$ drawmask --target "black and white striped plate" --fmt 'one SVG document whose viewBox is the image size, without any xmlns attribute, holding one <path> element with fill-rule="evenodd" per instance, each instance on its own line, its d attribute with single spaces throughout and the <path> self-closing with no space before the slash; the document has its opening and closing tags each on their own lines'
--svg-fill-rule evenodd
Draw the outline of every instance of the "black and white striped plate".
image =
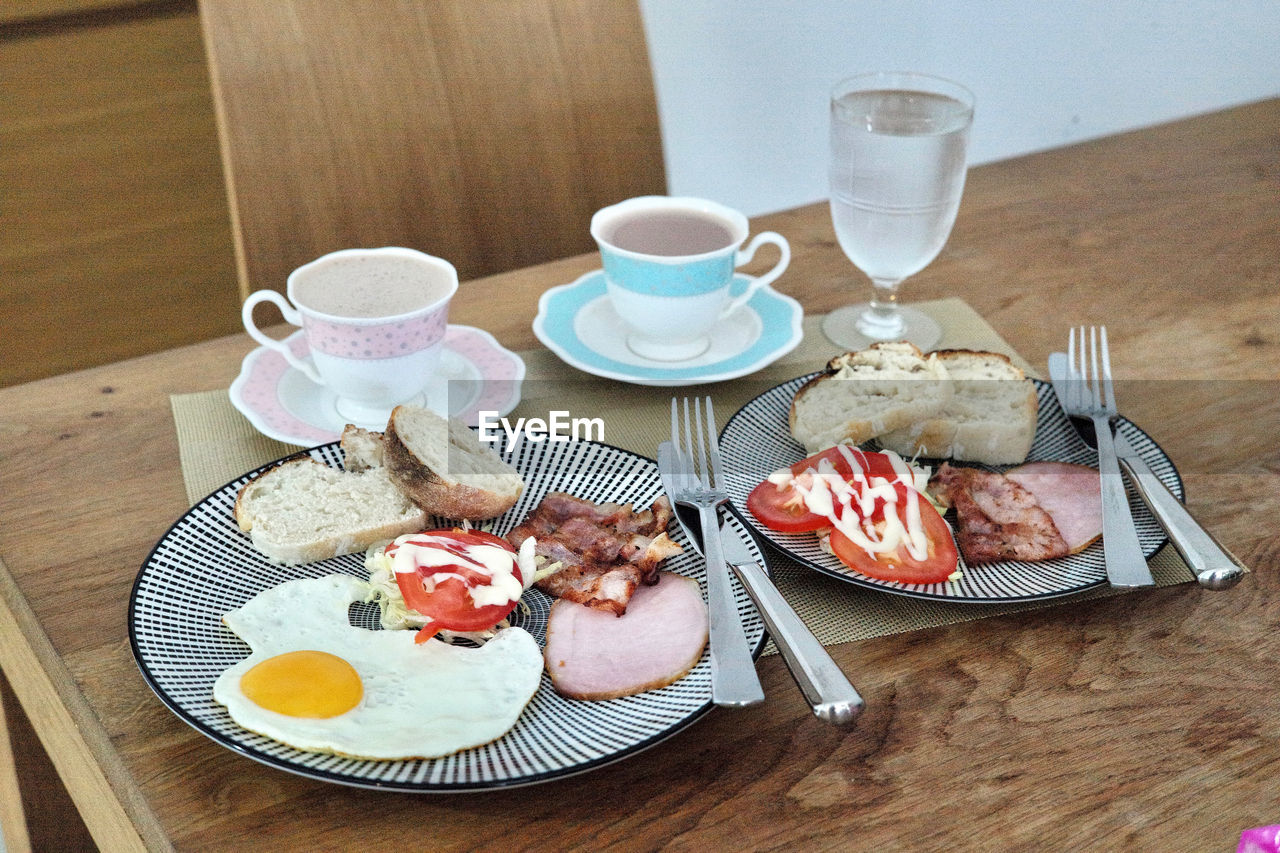
<svg viewBox="0 0 1280 853">
<path fill-rule="evenodd" d="M 788 423 L 789 407 L 797 389 L 816 374 L 808 374 L 776 386 L 748 402 L 726 423 L 720 438 L 727 488 L 734 511 L 757 533 L 789 557 L 817 571 L 854 584 L 908 596 L 949 601 L 999 603 L 1042 599 L 1071 594 L 1107 583 L 1101 542 L 1096 542 L 1079 554 L 1041 562 L 1008 561 L 976 566 L 966 565 L 961 557 L 961 577 L 955 581 L 926 585 L 881 581 L 858 573 L 821 548 L 813 533 L 789 534 L 776 532 L 759 523 L 746 508 L 746 499 L 751 490 L 772 472 L 806 457 L 803 447 L 791 438 Z M 1034 379 L 1038 396 L 1038 422 L 1029 461 L 1062 461 L 1097 466 L 1097 453 L 1082 442 L 1058 404 L 1050 384 Z M 1144 431 L 1123 418 L 1117 427 L 1158 476 L 1180 500 L 1183 495 L 1182 481 L 1171 460 Z M 1130 505 L 1144 553 L 1149 559 L 1167 540 L 1163 530 L 1140 499 L 1131 492 Z"/>
<path fill-rule="evenodd" d="M 157 696 L 183 720 L 219 744 L 268 765 L 315 779 L 361 787 L 410 792 L 455 792 L 521 786 L 585 772 L 627 757 L 658 743 L 698 720 L 712 708 L 709 663 L 706 654 L 689 675 L 672 685 L 635 696 L 599 702 L 569 701 L 553 691 L 547 677 L 514 728 L 496 742 L 436 760 L 369 761 L 301 751 L 241 729 L 212 697 L 213 682 L 224 669 L 248 655 L 248 646 L 221 624 L 221 616 L 262 591 L 289 579 L 343 572 L 364 579 L 363 555 L 350 555 L 296 567 L 272 565 L 254 550 L 231 516 L 235 496 L 252 471 L 209 495 L 178 520 L 153 549 L 136 578 L 129 605 L 130 640 L 140 671 Z M 654 461 L 609 445 L 585 441 L 531 443 L 521 441 L 510 460 L 526 480 L 526 490 L 512 510 L 485 526 L 501 536 L 523 519 L 548 491 L 562 491 L 597 502 L 614 501 L 646 506 L 663 493 Z M 530 614 L 513 613 L 513 619 L 543 644 L 551 600 L 534 588 L 524 595 Z M 731 578 L 747 638 L 758 658 L 765 644 L 764 626 L 737 578 Z M 706 566 L 690 547 L 664 563 L 664 569 L 704 581 Z M 372 606 L 352 605 L 352 624 L 377 629 L 377 613 Z M 342 454 L 335 443 L 308 450 L 314 458 L 339 468 Z M 677 525 L 669 532 L 676 541 L 686 544 Z"/>
</svg>

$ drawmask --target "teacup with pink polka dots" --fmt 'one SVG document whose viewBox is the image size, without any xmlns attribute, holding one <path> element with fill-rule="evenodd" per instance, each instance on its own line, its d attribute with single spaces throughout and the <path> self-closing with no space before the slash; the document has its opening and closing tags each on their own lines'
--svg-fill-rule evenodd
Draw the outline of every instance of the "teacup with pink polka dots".
<svg viewBox="0 0 1280 853">
<path fill-rule="evenodd" d="M 245 301 L 241 314 L 247 333 L 262 345 L 276 350 L 309 379 L 334 391 L 338 413 L 353 424 L 382 429 L 393 406 L 408 402 L 418 402 L 437 367 L 447 327 L 449 303 L 458 286 L 456 269 L 447 261 L 408 248 L 386 247 L 370 249 L 346 249 L 327 254 L 293 271 L 287 279 L 287 299 L 275 290 L 256 291 Z M 297 357 L 283 342 L 265 335 L 254 323 L 253 308 L 263 301 L 275 303 L 287 322 L 301 327 L 311 354 L 305 359 Z"/>
</svg>

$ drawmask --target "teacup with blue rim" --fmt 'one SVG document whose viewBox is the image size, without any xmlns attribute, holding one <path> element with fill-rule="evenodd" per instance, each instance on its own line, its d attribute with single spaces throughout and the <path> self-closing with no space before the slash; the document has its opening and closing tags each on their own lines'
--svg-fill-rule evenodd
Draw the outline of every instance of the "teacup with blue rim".
<svg viewBox="0 0 1280 853">
<path fill-rule="evenodd" d="M 640 356 L 659 361 L 681 361 L 695 358 L 710 347 L 710 332 L 716 324 L 742 308 L 756 291 L 777 279 L 787 267 L 791 256 L 788 242 L 776 232 L 760 232 L 742 249 L 749 232 L 748 219 L 740 212 L 716 202 L 691 197 L 648 196 L 629 199 L 598 211 L 591 220 L 591 233 L 599 247 L 607 290 L 614 309 L 628 326 L 627 347 Z M 778 246 L 780 259 L 771 270 L 749 281 L 748 289 L 731 298 L 730 291 L 736 268 L 750 262 L 759 247 L 767 243 Z"/>
</svg>

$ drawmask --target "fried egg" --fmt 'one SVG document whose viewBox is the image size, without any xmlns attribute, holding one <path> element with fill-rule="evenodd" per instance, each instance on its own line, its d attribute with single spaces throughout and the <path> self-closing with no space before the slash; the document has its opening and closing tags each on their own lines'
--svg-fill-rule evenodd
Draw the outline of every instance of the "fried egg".
<svg viewBox="0 0 1280 853">
<path fill-rule="evenodd" d="M 252 653 L 217 677 L 212 695 L 241 727 L 300 749 L 368 759 L 436 758 L 493 741 L 508 732 L 540 685 L 543 661 L 536 640 L 522 628 L 506 628 L 481 647 L 452 646 L 437 640 L 415 645 L 413 631 L 375 631 L 349 625 L 348 605 L 365 600 L 368 587 L 352 576 L 337 574 L 319 578 L 291 580 L 269 589 L 223 617 L 224 624 L 250 646 Z"/>
</svg>

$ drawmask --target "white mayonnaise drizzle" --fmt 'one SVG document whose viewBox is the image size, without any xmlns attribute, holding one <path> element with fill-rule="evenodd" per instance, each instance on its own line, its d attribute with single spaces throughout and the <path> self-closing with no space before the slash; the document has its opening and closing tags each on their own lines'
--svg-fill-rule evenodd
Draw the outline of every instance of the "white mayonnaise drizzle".
<svg viewBox="0 0 1280 853">
<path fill-rule="evenodd" d="M 518 600 L 526 587 L 512 570 L 517 564 L 518 555 L 496 545 L 482 544 L 463 544 L 449 537 L 437 537 L 418 533 L 401 536 L 394 541 L 396 548 L 392 557 L 392 569 L 396 574 L 415 573 L 419 567 L 435 567 L 455 565 L 464 560 L 469 569 L 489 576 L 489 584 L 468 587 L 474 607 L 504 604 Z M 461 574 L 449 572 L 442 572 L 421 577 L 424 588 L 430 593 L 441 580 L 452 578 L 467 582 Z M 431 547 L 431 543 L 439 543 L 459 553 L 454 553 L 439 547 Z M 522 568 L 521 575 L 531 576 Z"/>
<path fill-rule="evenodd" d="M 924 560 L 928 555 L 928 538 L 924 530 L 920 507 L 920 489 L 927 480 L 927 473 L 914 469 L 893 451 L 881 451 L 889 460 L 895 473 L 895 479 L 868 476 L 869 466 L 864 452 L 849 445 L 839 445 L 838 450 L 853 472 L 853 482 L 846 482 L 827 458 L 820 459 L 817 468 L 811 466 L 794 475 L 788 467 L 774 472 L 766 479 L 781 489 L 792 485 L 810 512 L 824 517 L 849 540 L 873 556 L 894 551 L 902 544 L 913 559 Z M 905 526 L 897 511 L 898 496 L 894 484 L 899 482 L 906 484 Z M 885 503 L 880 523 L 872 523 L 877 501 Z"/>
</svg>

